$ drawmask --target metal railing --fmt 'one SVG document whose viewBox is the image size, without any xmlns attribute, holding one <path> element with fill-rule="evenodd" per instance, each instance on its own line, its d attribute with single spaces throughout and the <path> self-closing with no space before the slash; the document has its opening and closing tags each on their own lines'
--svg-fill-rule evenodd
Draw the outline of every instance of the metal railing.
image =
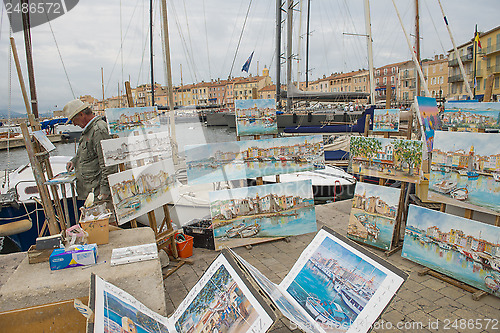
<svg viewBox="0 0 500 333">
<path fill-rule="evenodd" d="M 463 76 L 461 75 L 452 75 L 454 76 L 449 76 L 448 79 L 448 83 L 459 82 L 463 81 Z"/>
<path fill-rule="evenodd" d="M 489 54 L 500 50 L 500 43 L 495 43 L 497 44 L 490 45 L 485 48 L 486 52 L 486 54 Z M 484 48 L 483 49 L 484 51 Z"/>
</svg>

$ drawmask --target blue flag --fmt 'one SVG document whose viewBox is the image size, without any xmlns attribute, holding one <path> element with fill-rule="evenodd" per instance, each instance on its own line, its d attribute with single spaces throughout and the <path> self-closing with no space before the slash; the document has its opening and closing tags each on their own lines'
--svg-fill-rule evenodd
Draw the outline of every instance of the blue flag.
<svg viewBox="0 0 500 333">
<path fill-rule="evenodd" d="M 254 52 L 252 52 L 250 56 L 244 64 L 242 68 L 242 71 L 244 71 L 248 73 L 250 65 Z"/>
</svg>

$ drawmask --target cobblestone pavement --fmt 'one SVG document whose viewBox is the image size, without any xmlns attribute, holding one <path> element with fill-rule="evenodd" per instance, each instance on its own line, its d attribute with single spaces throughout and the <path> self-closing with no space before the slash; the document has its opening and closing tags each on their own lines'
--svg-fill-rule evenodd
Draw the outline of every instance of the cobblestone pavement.
<svg viewBox="0 0 500 333">
<path fill-rule="evenodd" d="M 376 324 L 371 332 L 500 332 L 500 299 L 490 295 L 483 297 L 478 301 L 474 301 L 470 293 L 429 275 L 419 276 L 418 271 L 423 270 L 422 266 L 402 258 L 400 250 L 386 259 L 410 275 Z M 303 250 L 313 238 L 314 234 L 290 237 L 290 243 L 282 240 L 255 245 L 249 250 L 244 247 L 233 249 L 241 256 L 275 283 L 280 283 L 296 261 Z M 184 265 L 176 272 L 164 280 L 167 312 L 170 316 L 218 254 L 218 252 L 195 247 L 193 257 L 194 265 Z M 352 204 L 351 200 L 316 206 L 318 229 L 325 225 L 346 236 L 349 215 Z M 273 327 L 272 332 L 296 332 L 280 321 Z M 372 250 L 375 254 L 385 258 L 383 251 Z"/>
</svg>

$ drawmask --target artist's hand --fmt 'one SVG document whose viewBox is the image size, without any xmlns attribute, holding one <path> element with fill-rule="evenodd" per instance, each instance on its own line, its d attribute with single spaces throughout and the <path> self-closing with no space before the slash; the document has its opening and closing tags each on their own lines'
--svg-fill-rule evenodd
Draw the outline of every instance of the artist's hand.
<svg viewBox="0 0 500 333">
<path fill-rule="evenodd" d="M 74 165 L 72 161 L 68 161 L 70 162 L 67 162 L 66 166 L 66 170 L 69 172 L 70 172 L 74 169 Z"/>
</svg>

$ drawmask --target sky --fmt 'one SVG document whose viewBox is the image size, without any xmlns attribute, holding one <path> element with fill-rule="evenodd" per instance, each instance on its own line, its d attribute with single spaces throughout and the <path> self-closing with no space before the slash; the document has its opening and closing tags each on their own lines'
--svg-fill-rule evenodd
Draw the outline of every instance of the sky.
<svg viewBox="0 0 500 333">
<path fill-rule="evenodd" d="M 49 23 L 32 28 L 33 62 L 40 114 L 59 109 L 74 98 L 87 94 L 102 98 L 101 67 L 104 73 L 104 96 L 108 98 L 123 93 L 123 82 L 130 79 L 131 86 L 150 82 L 148 27 L 149 21 L 149 0 L 82 0 L 71 10 Z M 253 51 L 250 73 L 257 76 L 266 65 L 275 83 L 276 77 L 275 32 L 275 2 L 268 0 L 168 0 L 169 31 L 173 85 L 185 84 L 232 76 L 248 76 L 240 69 Z M 347 35 L 343 33 L 365 34 L 364 0 L 311 0 L 309 75 L 310 81 L 335 72 L 345 72 L 368 67 L 366 37 Z M 375 67 L 411 59 L 411 55 L 391 0 L 371 0 L 371 11 L 374 63 Z M 480 31 L 487 31 L 498 25 L 497 0 L 484 0 L 472 3 L 468 0 L 441 0 L 457 45 L 472 39 L 475 23 Z M 9 28 L 5 7 L 1 5 L 0 29 L 0 112 L 11 111 L 25 113 L 24 105 L 14 64 L 10 61 Z M 452 48 L 437 0 L 420 0 L 421 55 L 424 59 L 445 52 Z M 305 80 L 305 46 L 307 1 L 297 4 L 294 15 L 293 52 L 299 60 L 300 70 L 294 64 L 293 79 Z M 164 85 L 166 81 L 163 63 L 159 0 L 154 0 L 154 65 L 155 81 Z M 414 0 L 397 0 L 397 5 L 408 33 L 414 32 Z M 28 83 L 22 31 L 13 34 L 17 46 L 26 86 Z M 281 65 L 283 83 L 285 78 L 285 66 Z M 283 46 L 287 36 L 283 33 Z"/>
<path fill-rule="evenodd" d="M 500 149 L 498 145 L 500 141 L 500 134 L 488 133 L 453 132 L 443 131 L 436 131 L 434 141 L 434 149 L 450 152 L 462 149 L 468 153 L 472 144 L 474 147 L 475 155 L 487 156 L 499 153 Z M 496 136 L 496 138 L 492 138 L 491 134 Z"/>
<path fill-rule="evenodd" d="M 400 193 L 400 189 L 384 186 L 380 186 L 366 183 L 358 182 L 357 181 L 356 186 L 355 194 L 363 195 L 366 190 L 366 196 L 378 196 L 389 205 L 397 207 L 398 205 Z"/>
</svg>

